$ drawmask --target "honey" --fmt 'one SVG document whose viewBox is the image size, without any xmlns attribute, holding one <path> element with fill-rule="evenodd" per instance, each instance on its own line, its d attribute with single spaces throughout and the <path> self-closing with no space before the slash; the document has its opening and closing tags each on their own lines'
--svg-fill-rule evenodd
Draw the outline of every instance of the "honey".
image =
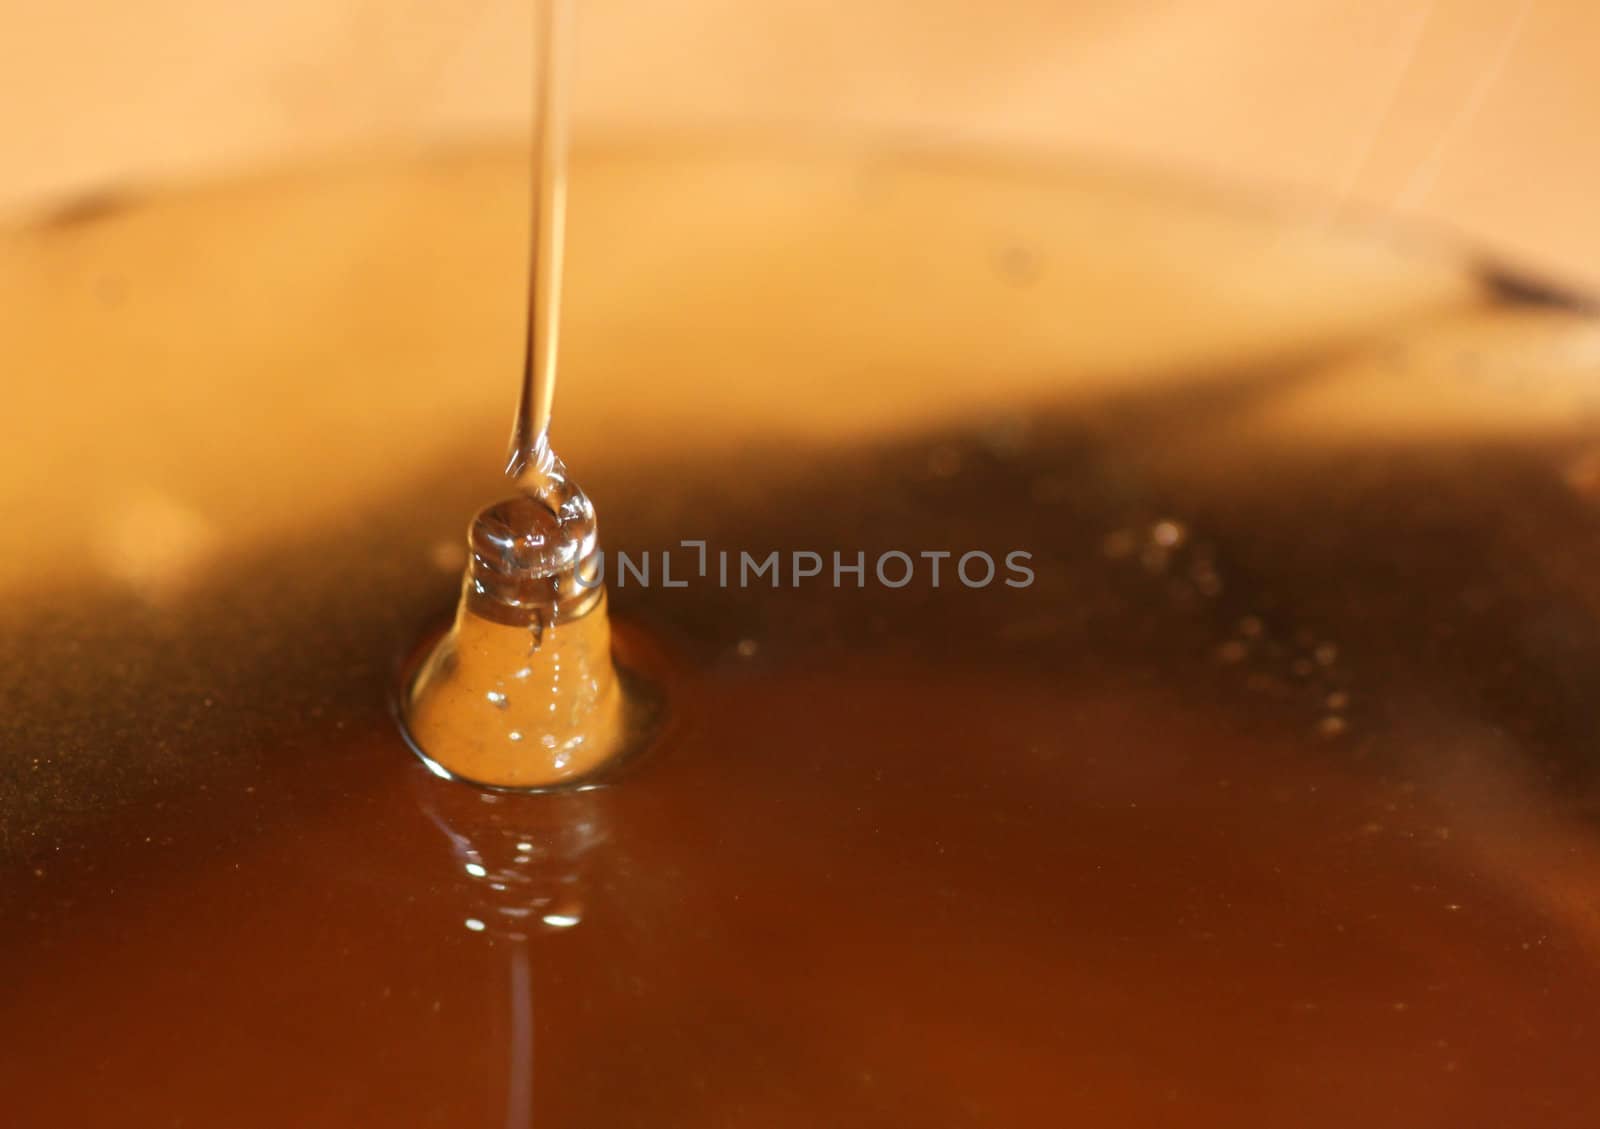
<svg viewBox="0 0 1600 1129">
<path fill-rule="evenodd" d="M 508 488 L 493 460 L 525 325 L 526 152 L 489 150 L 163 194 L 67 227 L 10 231 L 0 249 L 0 347 L 19 426 L 0 452 L 0 962 L 0 1100 L 7 1125 L 550 1126 L 1088 1125 L 1220 1128 L 1600 1124 L 1592 1035 L 1600 1006 L 1595 677 L 1600 661 L 1593 317 L 1452 254 L 1421 256 L 1370 230 L 1300 231 L 1284 215 L 1101 169 L 773 142 L 575 148 L 559 440 L 603 514 L 607 547 L 642 560 L 692 539 L 735 554 L 1029 551 L 1030 587 L 930 582 L 723 586 L 674 559 L 674 586 L 609 583 L 606 622 L 625 688 L 635 643 L 660 642 L 675 725 L 611 787 L 524 795 L 441 781 L 405 749 L 390 701 L 423 631 L 461 612 L 463 525 Z M 530 608 L 589 594 L 499 587 L 484 573 L 510 674 L 527 655 Z M 491 673 L 460 699 L 487 733 L 508 733 Z M 559 613 L 539 642 L 565 654 Z"/>
<path fill-rule="evenodd" d="M 622 754 L 627 731 L 623 693 L 612 659 L 594 508 L 548 443 L 557 368 L 566 195 L 565 76 L 571 0 L 543 0 L 535 105 L 538 146 L 534 177 L 528 331 L 523 378 L 506 469 L 520 494 L 480 511 L 468 532 L 470 558 L 456 620 L 405 688 L 403 710 L 408 739 L 417 753 L 439 774 L 499 788 L 540 789 L 587 778 Z"/>
</svg>

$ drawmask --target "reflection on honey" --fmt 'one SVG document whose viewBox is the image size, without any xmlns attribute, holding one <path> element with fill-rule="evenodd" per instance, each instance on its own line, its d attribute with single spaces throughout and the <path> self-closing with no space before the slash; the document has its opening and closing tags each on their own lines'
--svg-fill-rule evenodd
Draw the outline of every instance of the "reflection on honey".
<svg viewBox="0 0 1600 1129">
<path fill-rule="evenodd" d="M 1594 675 L 1600 664 L 1600 529 L 1586 393 L 1593 322 L 1577 310 L 1527 302 L 1454 260 L 1409 258 L 1369 232 L 1304 234 L 1268 214 L 1111 176 L 876 155 L 613 150 L 577 164 L 562 444 L 605 518 L 608 549 L 657 554 L 689 538 L 748 551 L 1030 550 L 1031 588 L 613 587 L 614 617 L 671 646 L 675 728 L 613 788 L 510 797 L 439 782 L 404 752 L 388 710 L 403 655 L 455 605 L 460 565 L 437 552 L 497 484 L 492 462 L 520 341 L 520 194 L 513 157 L 461 156 L 416 169 L 355 169 L 157 199 L 72 226 L 9 235 L 0 267 L 6 369 L 30 426 L 5 450 L 0 709 L 0 952 L 18 975 L 1 1001 L 0 1091 L 17 1123 L 717 1125 L 1389 1126 L 1595 1122 L 1591 1029 L 1599 1006 Z M 113 541 L 81 551 L 86 521 L 142 497 Z"/>
</svg>

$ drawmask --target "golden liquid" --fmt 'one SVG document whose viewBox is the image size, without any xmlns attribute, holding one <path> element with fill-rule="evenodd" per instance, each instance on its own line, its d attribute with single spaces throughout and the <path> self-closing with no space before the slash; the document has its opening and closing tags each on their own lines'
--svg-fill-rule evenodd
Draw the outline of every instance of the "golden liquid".
<svg viewBox="0 0 1600 1129">
<path fill-rule="evenodd" d="M 527 629 L 498 624 L 461 610 L 454 625 L 449 645 L 433 652 L 420 676 L 406 720 L 408 733 L 425 753 L 447 756 L 446 769 L 467 779 L 507 787 L 543 787 L 591 774 L 616 753 L 623 724 L 622 694 L 612 666 L 609 627 L 603 603 L 589 613 L 546 630 L 540 647 L 530 647 Z M 451 687 L 442 690 L 437 683 L 448 680 Z"/>
<path fill-rule="evenodd" d="M 540 490 L 543 465 L 548 457 L 547 440 L 551 419 L 558 361 L 566 217 L 567 93 L 572 13 L 571 0 L 535 0 L 541 21 L 537 41 L 539 56 L 535 71 L 534 124 L 536 143 L 531 212 L 533 233 L 529 285 L 529 312 L 523 382 L 513 430 L 507 473 L 536 495 Z"/>
<path fill-rule="evenodd" d="M 461 603 L 452 626 L 403 690 L 404 725 L 416 750 L 440 774 L 504 788 L 545 788 L 585 778 L 622 755 L 629 732 L 622 688 L 613 665 L 603 583 L 583 586 L 579 573 L 594 557 L 595 520 L 592 508 L 549 446 L 548 437 L 557 371 L 566 193 L 565 88 L 570 8 L 566 0 L 543 0 L 535 101 L 536 135 L 527 352 L 507 471 L 524 495 L 479 512 L 468 537 L 470 554 Z"/>
<path fill-rule="evenodd" d="M 503 426 L 505 372 L 521 340 L 521 155 L 460 156 L 418 168 L 357 169 L 153 200 L 87 222 L 9 235 L 0 262 L 7 392 L 26 427 L 6 449 L 0 550 L 0 956 L 14 973 L 0 996 L 0 1099 L 17 1125 L 814 1125 L 1591 1126 L 1600 1116 L 1592 1075 L 1600 980 L 1593 672 L 1600 667 L 1600 491 L 1593 402 L 1595 321 L 1463 261 L 1110 174 L 875 153 L 682 147 L 591 151 L 576 161 L 562 446 L 588 467 L 614 549 L 662 551 L 689 537 L 748 551 L 1031 550 L 1032 588 L 611 586 L 616 635 L 663 641 L 674 726 L 617 788 L 539 796 L 493 794 L 437 780 L 403 750 L 388 701 L 421 630 L 456 600 L 461 518 L 496 486 L 482 459 Z"/>
</svg>

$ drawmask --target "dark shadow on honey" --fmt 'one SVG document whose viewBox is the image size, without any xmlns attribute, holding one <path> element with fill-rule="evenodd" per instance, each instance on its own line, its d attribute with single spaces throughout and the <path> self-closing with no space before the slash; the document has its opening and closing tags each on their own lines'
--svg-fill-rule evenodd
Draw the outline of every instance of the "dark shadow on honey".
<svg viewBox="0 0 1600 1129">
<path fill-rule="evenodd" d="M 14 595 L 4 613 L 6 661 L 26 675 L 0 687 L 0 856 L 25 863 L 60 850 L 66 829 L 89 836 L 98 823 L 113 840 L 118 817 L 158 792 L 173 801 L 202 782 L 214 789 L 246 788 L 257 774 L 294 778 L 300 803 L 315 803 L 317 773 L 302 773 L 307 760 L 326 761 L 325 742 L 342 743 L 337 729 L 381 734 L 400 663 L 431 624 L 446 617 L 460 584 L 454 565 L 432 565 L 436 546 L 457 544 L 464 516 L 501 487 L 474 450 L 443 459 L 359 519 L 359 537 L 343 525 L 315 530 L 247 556 L 225 548 L 180 599 L 146 600 L 134 591 L 49 586 Z M 676 468 L 670 492 L 665 468 L 590 461 L 603 508 L 604 545 L 637 558 L 696 537 L 751 553 L 785 544 L 867 551 L 903 536 L 896 519 L 911 506 L 942 513 L 938 536 L 959 534 L 974 546 L 989 544 L 995 531 L 1029 534 L 1028 480 L 1041 472 L 1071 479 L 1076 516 L 1105 524 L 1137 491 L 1118 463 L 1119 435 L 1227 413 L 1263 389 L 1282 391 L 1321 363 L 1308 360 L 1204 381 L 1202 388 L 1112 397 L 1066 416 L 1019 409 L 992 422 L 1002 432 L 1026 419 L 1033 451 L 1021 461 L 986 458 L 957 477 L 927 475 L 925 452 L 941 435 L 898 441 L 874 452 L 848 447 L 806 449 L 754 436 L 730 453 L 740 473 L 726 474 L 722 459 Z M 693 650 L 685 658 L 691 668 L 711 660 L 752 630 L 776 630 L 810 646 L 829 640 L 848 645 L 884 635 L 890 613 L 905 643 L 927 636 L 936 619 L 912 606 L 937 594 L 914 592 L 863 615 L 860 594 L 781 593 L 775 601 L 748 587 L 629 590 L 612 568 L 619 612 L 638 614 Z M 1004 661 L 978 634 L 974 660 Z M 1040 545 L 1040 553 L 1079 552 L 1082 542 Z M 153 732 L 128 732 L 128 717 L 144 718 Z M 844 483 L 873 483 L 872 491 L 842 487 Z M 986 499 L 1008 499 L 999 512 Z"/>
<path fill-rule="evenodd" d="M 1499 301 L 1518 306 L 1559 310 L 1593 315 L 1600 307 L 1594 296 L 1575 288 L 1556 283 L 1535 274 L 1491 262 L 1480 264 L 1476 274 Z"/>
<path fill-rule="evenodd" d="M 1356 594 L 1363 620 L 1435 625 L 1394 640 L 1427 654 L 1430 669 L 1491 710 L 1502 699 L 1560 747 L 1600 736 L 1581 687 L 1595 662 L 1594 601 L 1577 566 L 1558 569 L 1572 606 L 1549 604 L 1551 569 L 1518 578 L 1500 518 L 1516 510 L 1521 528 L 1541 519 L 1550 529 L 1548 552 L 1526 532 L 1515 549 L 1543 565 L 1578 552 L 1570 533 L 1593 523 L 1592 508 L 1551 474 L 1548 449 L 1499 444 L 1424 450 L 1355 447 L 1280 459 L 1265 476 L 1247 459 L 1197 485 L 1165 465 L 1161 454 L 1247 407 L 1310 382 L 1340 351 L 1189 386 L 1115 396 L 1064 413 L 1044 407 L 1000 413 L 967 429 L 897 441 L 878 450 L 785 448 L 758 440 L 732 453 L 738 475 L 718 466 L 682 467 L 675 492 L 630 490 L 626 482 L 665 482 L 661 468 L 596 465 L 596 482 L 612 553 L 658 554 L 691 537 L 761 557 L 776 549 L 875 554 L 905 545 L 905 515 L 940 515 L 915 532 L 936 548 L 1028 549 L 1039 563 L 1032 590 L 819 591 L 699 584 L 680 590 L 615 588 L 619 610 L 657 626 L 686 650 L 690 668 L 721 663 L 742 639 L 775 639 L 795 654 L 914 649 L 959 635 L 967 662 L 1073 667 L 1089 655 L 1139 668 L 1173 631 L 1165 610 L 1121 614 L 1149 598 L 1150 576 L 1107 567 L 1104 538 L 1175 515 L 1186 526 L 1184 550 L 1230 581 L 1216 600 L 1201 599 L 1192 576 L 1161 576 L 1162 601 L 1185 606 L 1213 633 L 1247 615 L 1271 621 L 1281 604 L 1333 634 Z M 6 730 L 0 789 L 4 854 L 23 865 L 61 849 L 64 833 L 117 836 L 117 821 L 159 792 L 169 804 L 202 783 L 213 789 L 247 788 L 258 774 L 283 780 L 303 803 L 315 802 L 317 773 L 305 769 L 342 741 L 329 725 L 382 735 L 398 659 L 452 603 L 457 574 L 427 565 L 432 545 L 457 539 L 459 518 L 495 488 L 492 475 L 459 471 L 480 461 L 463 452 L 365 516 L 359 553 L 343 529 L 314 532 L 247 559 L 219 559 L 213 573 L 229 577 L 159 605 L 74 588 L 11 601 L 7 661 L 28 673 L 0 690 Z M 1484 561 L 1483 582 L 1501 586 L 1494 614 L 1454 615 L 1458 591 L 1393 585 L 1394 576 L 1450 572 Z M 1504 646 L 1560 648 L 1557 676 L 1523 680 L 1519 663 L 1492 689 L 1481 656 Z M 155 731 L 141 736 L 116 727 L 132 715 L 150 719 Z M 718 506 L 699 505 L 713 478 Z M 1426 498 L 1409 511 L 1390 501 Z"/>
</svg>

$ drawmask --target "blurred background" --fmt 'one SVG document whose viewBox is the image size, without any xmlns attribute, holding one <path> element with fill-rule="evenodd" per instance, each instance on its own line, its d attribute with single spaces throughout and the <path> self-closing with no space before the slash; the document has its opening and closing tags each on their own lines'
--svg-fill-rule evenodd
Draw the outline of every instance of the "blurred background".
<svg viewBox="0 0 1600 1129">
<path fill-rule="evenodd" d="M 1600 229 L 1589 213 L 1600 192 L 1600 82 L 1593 63 L 1600 5 L 1577 0 L 1215 0 L 1155 3 L 1067 0 L 852 0 L 851 4 L 802 0 L 581 0 L 575 107 L 579 136 L 709 128 L 882 135 L 918 142 L 1046 152 L 1158 169 L 1302 202 L 1313 224 L 1378 212 L 1465 237 L 1522 267 L 1570 284 L 1600 287 Z M 502 136 L 527 126 L 532 0 L 283 0 L 245 5 L 192 0 L 82 0 L 50 5 L 9 0 L 0 44 L 0 216 L 49 210 L 82 195 L 348 154 Z"/>
</svg>

